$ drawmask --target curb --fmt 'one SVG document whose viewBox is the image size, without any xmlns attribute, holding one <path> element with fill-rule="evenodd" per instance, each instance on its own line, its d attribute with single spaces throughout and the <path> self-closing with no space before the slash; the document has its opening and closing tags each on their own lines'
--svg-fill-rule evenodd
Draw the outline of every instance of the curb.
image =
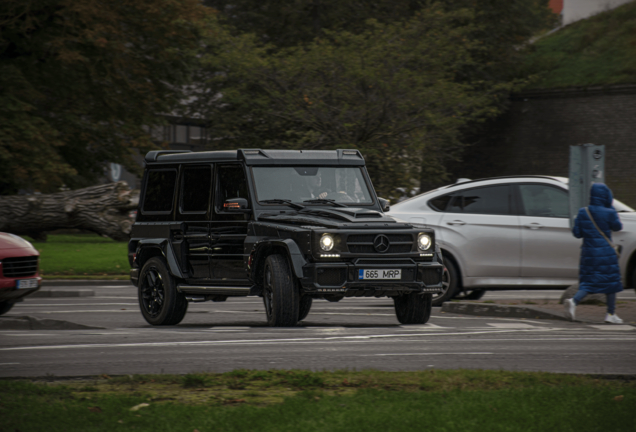
<svg viewBox="0 0 636 432">
<path fill-rule="evenodd" d="M 129 286 L 132 287 L 134 286 L 130 280 L 105 280 L 83 279 L 44 279 L 42 282 L 42 286 L 49 286 L 53 287 L 58 286 L 68 287 L 79 286 L 95 286 L 106 285 L 113 286 L 115 285 L 125 287 Z"/>
<path fill-rule="evenodd" d="M 93 290 L 81 289 L 76 290 L 40 290 L 28 295 L 28 298 L 40 298 L 63 297 L 87 297 L 94 296 L 95 292 Z"/>
<path fill-rule="evenodd" d="M 442 312 L 470 315 L 483 316 L 513 318 L 547 319 L 553 320 L 570 321 L 563 316 L 552 311 L 530 306 L 514 306 L 491 304 L 461 302 L 445 302 L 442 306 Z"/>
<path fill-rule="evenodd" d="M 15 317 L 0 317 L 0 329 L 5 330 L 72 330 L 95 329 L 105 329 L 102 327 L 88 326 L 71 322 L 58 320 L 46 319 L 39 319 L 28 316 L 19 316 Z"/>
</svg>

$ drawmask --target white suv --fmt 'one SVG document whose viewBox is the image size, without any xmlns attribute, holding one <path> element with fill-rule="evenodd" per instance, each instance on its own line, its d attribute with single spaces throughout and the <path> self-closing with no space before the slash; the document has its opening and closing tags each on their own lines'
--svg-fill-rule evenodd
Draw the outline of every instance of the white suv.
<svg viewBox="0 0 636 432">
<path fill-rule="evenodd" d="M 435 297 L 434 304 L 438 305 L 454 296 L 478 300 L 486 289 L 564 288 L 578 282 L 578 274 L 581 240 L 573 237 L 569 225 L 568 178 L 559 177 L 535 176 L 516 176 L 474 180 L 461 179 L 457 183 L 424 193 L 392 206 L 389 215 L 408 222 L 424 224 L 435 229 L 437 241 L 443 252 L 445 260 L 445 291 Z M 625 287 L 636 287 L 636 211 L 615 199 L 613 204 L 623 222 L 623 231 L 613 233 L 613 241 L 622 246 L 620 265 Z"/>
</svg>

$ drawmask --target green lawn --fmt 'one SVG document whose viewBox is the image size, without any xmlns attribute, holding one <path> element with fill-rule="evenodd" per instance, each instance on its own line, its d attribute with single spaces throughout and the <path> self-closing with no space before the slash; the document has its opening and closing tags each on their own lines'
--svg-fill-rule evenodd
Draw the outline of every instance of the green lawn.
<svg viewBox="0 0 636 432">
<path fill-rule="evenodd" d="M 75 277 L 87 275 L 128 275 L 130 267 L 127 257 L 127 242 L 116 242 L 108 238 L 101 237 L 95 234 L 75 234 L 73 235 L 49 235 L 46 242 L 36 242 L 29 239 L 40 253 L 40 268 L 44 277 L 56 277 L 75 275 Z"/>
<path fill-rule="evenodd" d="M 540 39 L 528 49 L 523 66 L 527 72 L 537 74 L 540 78 L 529 88 L 560 88 L 565 87 L 636 83 L 636 0 L 617 8 L 574 23 Z"/>
<path fill-rule="evenodd" d="M 157 375 L 110 378 L 104 375 L 84 382 L 72 381 L 50 384 L 11 380 L 0 380 L 0 431 L 109 431 L 114 430 L 157 431 L 348 431 L 573 431 L 636 431 L 636 385 L 632 382 L 603 380 L 592 377 L 559 374 L 469 370 L 408 372 L 348 371 L 323 372 L 293 371 L 254 371 L 238 370 L 224 374 Z"/>
</svg>

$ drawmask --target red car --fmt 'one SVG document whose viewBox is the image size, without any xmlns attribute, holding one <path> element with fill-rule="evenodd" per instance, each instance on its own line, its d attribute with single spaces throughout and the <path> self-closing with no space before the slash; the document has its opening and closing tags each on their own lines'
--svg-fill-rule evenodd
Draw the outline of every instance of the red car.
<svg viewBox="0 0 636 432">
<path fill-rule="evenodd" d="M 31 243 L 16 235 L 0 232 L 0 316 L 10 310 L 16 302 L 22 301 L 23 297 L 36 291 L 40 288 L 41 278 L 39 275 L 39 252 L 35 249 Z"/>
</svg>

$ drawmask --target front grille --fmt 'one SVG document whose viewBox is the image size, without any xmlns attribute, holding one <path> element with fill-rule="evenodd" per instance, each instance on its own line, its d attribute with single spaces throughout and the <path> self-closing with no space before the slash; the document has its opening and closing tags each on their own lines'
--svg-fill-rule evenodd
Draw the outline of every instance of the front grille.
<svg viewBox="0 0 636 432">
<path fill-rule="evenodd" d="M 317 268 L 317 284 L 324 286 L 339 286 L 344 284 L 346 276 L 346 268 Z"/>
<path fill-rule="evenodd" d="M 2 260 L 3 277 L 8 277 L 15 278 L 22 277 L 26 277 L 35 275 L 37 271 L 38 257 L 36 256 L 31 256 L 27 257 L 7 258 Z"/>
<path fill-rule="evenodd" d="M 430 285 L 436 285 L 440 283 L 442 276 L 442 270 L 440 266 L 435 268 L 426 268 L 420 269 L 420 276 L 425 285 L 429 286 Z"/>
<path fill-rule="evenodd" d="M 378 233 L 374 234 L 356 234 L 348 236 L 347 241 L 348 249 L 350 253 L 363 254 L 375 254 L 379 253 L 374 247 L 373 243 Z M 388 238 L 390 243 L 390 247 L 385 253 L 391 254 L 402 253 L 408 253 L 412 251 L 413 243 L 413 238 L 411 234 L 385 234 Z"/>
</svg>

